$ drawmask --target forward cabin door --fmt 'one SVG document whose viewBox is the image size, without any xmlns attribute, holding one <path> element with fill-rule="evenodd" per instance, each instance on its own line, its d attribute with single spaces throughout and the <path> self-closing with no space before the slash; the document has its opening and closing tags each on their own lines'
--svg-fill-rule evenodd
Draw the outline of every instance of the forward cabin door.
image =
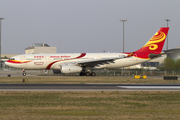
<svg viewBox="0 0 180 120">
<path fill-rule="evenodd" d="M 20 58 L 20 62 L 21 60 L 22 64 L 20 64 L 20 66 L 23 70 L 24 69 L 27 67 L 27 63 L 23 63 L 26 61 L 26 57 L 25 56 L 21 56 Z"/>
</svg>

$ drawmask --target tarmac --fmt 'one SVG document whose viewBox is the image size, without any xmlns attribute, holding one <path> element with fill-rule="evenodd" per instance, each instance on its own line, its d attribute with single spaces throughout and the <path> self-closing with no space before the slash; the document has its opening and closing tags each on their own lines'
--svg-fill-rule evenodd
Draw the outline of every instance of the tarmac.
<svg viewBox="0 0 180 120">
<path fill-rule="evenodd" d="M 180 91 L 180 84 L 0 84 L 0 91 Z"/>
</svg>

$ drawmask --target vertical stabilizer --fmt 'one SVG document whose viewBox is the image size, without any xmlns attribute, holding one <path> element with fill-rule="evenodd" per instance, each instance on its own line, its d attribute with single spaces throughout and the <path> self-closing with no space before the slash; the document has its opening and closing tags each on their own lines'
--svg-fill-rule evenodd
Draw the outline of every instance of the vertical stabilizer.
<svg viewBox="0 0 180 120">
<path fill-rule="evenodd" d="M 168 33 L 169 27 L 164 27 L 160 28 L 148 42 L 140 49 L 134 52 L 133 53 L 137 55 L 137 57 L 146 59 L 150 58 L 149 57 L 148 58 L 149 54 L 160 54 L 163 48 L 166 37 Z"/>
</svg>

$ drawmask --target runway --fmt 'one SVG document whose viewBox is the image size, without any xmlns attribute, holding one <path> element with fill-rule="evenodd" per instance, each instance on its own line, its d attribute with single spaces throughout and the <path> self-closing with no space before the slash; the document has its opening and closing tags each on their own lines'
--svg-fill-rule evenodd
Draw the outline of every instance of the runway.
<svg viewBox="0 0 180 120">
<path fill-rule="evenodd" d="M 0 91 L 180 91 L 180 84 L 0 84 Z"/>
</svg>

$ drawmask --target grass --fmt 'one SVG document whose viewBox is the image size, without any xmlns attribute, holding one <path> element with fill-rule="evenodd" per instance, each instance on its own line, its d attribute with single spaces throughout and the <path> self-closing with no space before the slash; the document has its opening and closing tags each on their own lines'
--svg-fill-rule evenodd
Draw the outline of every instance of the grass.
<svg viewBox="0 0 180 120">
<path fill-rule="evenodd" d="M 10 77 L 0 76 L 0 83 L 22 83 L 23 79 L 27 80 L 26 81 L 26 83 L 43 83 L 60 84 L 64 83 L 75 84 L 79 84 L 96 83 L 120 83 L 118 84 L 125 83 L 140 83 L 144 84 L 149 83 L 169 83 L 173 84 L 180 83 L 180 81 L 178 80 L 163 80 L 163 76 L 162 78 L 154 78 L 140 79 L 136 79 L 132 77 L 98 77 L 100 76 L 94 77 L 88 77 L 70 76 L 41 76 L 21 77 Z"/>
<path fill-rule="evenodd" d="M 0 119 L 20 119 L 24 120 L 29 119 L 46 119 L 89 119 L 96 120 L 103 119 L 101 120 L 108 119 L 150 119 L 148 120 L 155 119 L 179 119 L 180 115 L 180 101 L 179 96 L 180 92 L 153 92 L 133 91 L 129 92 L 121 91 L 105 92 L 107 91 L 99 92 L 17 92 L 8 91 L 4 92 L 0 92 Z"/>
<path fill-rule="evenodd" d="M 91 91 L 82 92 L 84 91 L 75 92 L 71 91 L 67 92 L 50 92 L 20 91 L 22 92 L 14 91 L 0 91 L 0 119 L 9 120 L 15 119 L 16 120 L 50 120 L 48 119 L 55 120 L 59 119 L 66 120 L 70 119 L 79 120 L 85 119 L 90 120 L 101 120 L 108 119 L 106 120 L 123 119 L 144 119 L 148 120 L 156 119 L 160 120 L 169 119 L 180 119 L 180 99 L 179 97 L 180 91 L 150 91 L 152 92 L 144 91 L 113 91 L 109 92 L 105 91 L 89 92 Z M 135 79 L 132 77 L 96 77 L 62 76 L 55 76 L 51 77 L 49 76 L 45 77 L 41 76 L 35 77 L 6 77 L 0 76 L 0 83 L 22 83 L 22 80 L 25 79 L 27 83 L 49 83 L 56 84 L 67 83 L 71 84 L 78 83 L 76 84 L 99 83 L 144 83 L 142 84 L 151 83 L 180 83 L 180 80 L 167 80 L 151 78 L 143 79 Z"/>
</svg>

